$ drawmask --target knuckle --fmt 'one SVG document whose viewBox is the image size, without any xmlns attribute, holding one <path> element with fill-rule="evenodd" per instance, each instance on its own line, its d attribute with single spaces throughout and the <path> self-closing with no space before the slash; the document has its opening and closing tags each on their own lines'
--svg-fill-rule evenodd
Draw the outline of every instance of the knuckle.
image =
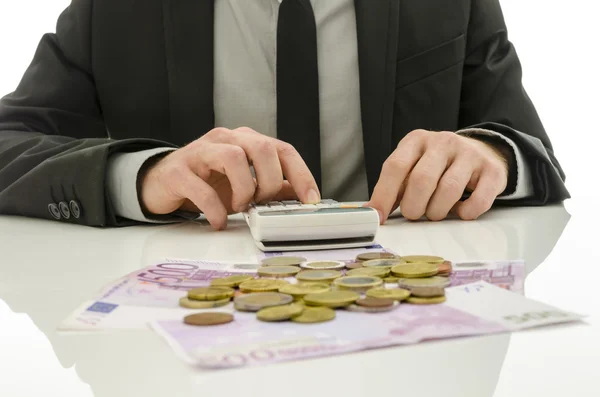
<svg viewBox="0 0 600 397">
<path fill-rule="evenodd" d="M 454 133 L 447 131 L 438 131 L 434 137 L 434 142 L 435 142 L 434 146 L 442 150 L 446 150 L 451 147 L 455 145 L 458 137 Z"/>
<path fill-rule="evenodd" d="M 260 139 L 256 144 L 256 148 L 257 152 L 264 155 L 269 154 L 276 152 L 276 150 L 274 144 L 268 139 Z"/>
<path fill-rule="evenodd" d="M 409 178 L 409 185 L 415 189 L 419 191 L 426 190 L 436 183 L 436 178 L 431 171 L 427 170 L 418 170 L 420 171 L 413 172 Z"/>
<path fill-rule="evenodd" d="M 297 152 L 294 146 L 288 142 L 280 141 L 279 148 L 280 152 L 285 155 L 289 155 L 296 154 Z"/>
<path fill-rule="evenodd" d="M 239 146 L 233 145 L 229 145 L 225 150 L 224 156 L 225 155 L 226 156 L 226 160 L 228 160 L 234 162 L 238 162 L 242 161 L 247 162 L 247 157 L 245 152 L 244 149 Z"/>
<path fill-rule="evenodd" d="M 235 132 L 245 134 L 255 134 L 256 132 L 256 131 L 249 127 L 245 126 L 242 126 L 235 129 Z"/>
<path fill-rule="evenodd" d="M 462 190 L 465 188 L 464 187 L 455 176 L 451 175 L 447 175 L 442 178 L 439 184 L 440 188 L 445 191 L 455 191 Z"/>
<path fill-rule="evenodd" d="M 221 140 L 229 134 L 232 132 L 228 129 L 220 127 L 218 127 L 213 129 L 206 134 L 206 136 L 212 140 L 216 140 L 217 141 Z"/>
</svg>

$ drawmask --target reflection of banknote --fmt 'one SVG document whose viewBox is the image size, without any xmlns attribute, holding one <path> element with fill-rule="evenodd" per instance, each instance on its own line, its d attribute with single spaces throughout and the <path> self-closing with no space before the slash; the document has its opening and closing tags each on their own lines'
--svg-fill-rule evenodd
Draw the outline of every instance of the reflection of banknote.
<svg viewBox="0 0 600 397">
<path fill-rule="evenodd" d="M 145 328 L 149 321 L 164 319 L 178 319 L 190 311 L 178 306 L 178 299 L 185 295 L 188 289 L 209 285 L 212 279 L 224 277 L 233 274 L 256 274 L 257 264 L 229 264 L 205 261 L 168 259 L 163 262 L 129 274 L 103 289 L 95 299 L 84 303 L 60 325 L 60 330 L 88 330 L 112 328 Z M 459 285 L 481 280 L 518 292 L 522 291 L 524 272 L 524 261 L 494 261 L 455 265 L 456 272 L 451 275 L 452 285 Z M 351 250 L 332 250 L 327 253 L 341 260 L 347 260 L 357 255 Z M 234 311 L 231 304 L 220 310 Z M 308 252 L 307 256 L 320 254 Z M 376 250 L 383 250 L 380 246 Z"/>
<path fill-rule="evenodd" d="M 579 320 L 581 316 L 554 308 L 502 289 L 483 281 L 447 288 L 447 302 L 441 305 L 421 306 L 402 304 L 392 312 L 364 314 L 338 310 L 333 321 L 317 324 L 297 324 L 292 322 L 268 323 L 257 321 L 254 314 L 236 312 L 234 322 L 214 327 L 195 327 L 184 324 L 181 319 L 152 322 L 153 329 L 163 337 L 181 358 L 190 363 L 209 368 L 221 368 L 256 365 L 343 353 L 387 346 L 411 344 L 426 340 L 514 331 L 526 328 Z"/>
</svg>

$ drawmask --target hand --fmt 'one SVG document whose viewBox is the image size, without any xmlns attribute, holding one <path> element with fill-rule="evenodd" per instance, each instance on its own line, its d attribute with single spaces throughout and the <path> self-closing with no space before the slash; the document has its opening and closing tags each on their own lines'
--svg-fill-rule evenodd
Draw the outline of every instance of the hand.
<svg viewBox="0 0 600 397">
<path fill-rule="evenodd" d="M 168 214 L 178 209 L 203 212 L 210 224 L 216 229 L 222 229 L 226 226 L 228 214 L 245 211 L 251 202 L 263 203 L 274 200 L 297 199 L 305 203 L 316 203 L 320 201 L 320 195 L 314 178 L 299 154 L 290 144 L 264 135 L 244 127 L 233 130 L 218 128 L 212 130 L 200 138 L 186 146 L 167 155 L 155 164 L 142 176 L 141 201 L 146 210 L 153 214 Z M 251 175 L 250 164 L 254 167 L 256 178 Z M 284 174 L 288 181 L 283 180 Z"/>
<path fill-rule="evenodd" d="M 452 210 L 463 220 L 474 220 L 490 209 L 495 199 L 507 187 L 508 171 L 507 161 L 500 152 L 487 143 L 446 131 L 438 132 L 422 130 L 415 130 L 402 139 L 396 149 L 384 163 L 381 174 L 370 201 L 364 205 L 379 210 L 382 224 L 386 221 L 390 213 L 400 205 L 402 215 L 409 220 L 416 220 L 425 215 L 429 220 L 436 221 L 446 218 Z M 463 202 L 459 202 L 465 191 L 472 191 L 470 197 Z"/>
</svg>

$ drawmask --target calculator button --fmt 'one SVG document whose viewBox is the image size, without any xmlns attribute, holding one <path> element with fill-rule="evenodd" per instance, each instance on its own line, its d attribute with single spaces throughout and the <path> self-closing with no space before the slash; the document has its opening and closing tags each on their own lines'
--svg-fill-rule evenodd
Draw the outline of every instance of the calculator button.
<svg viewBox="0 0 600 397">
<path fill-rule="evenodd" d="M 295 200 L 284 200 L 280 202 L 286 206 L 296 205 L 300 205 L 303 204 L 299 201 Z"/>
<path fill-rule="evenodd" d="M 320 203 L 322 204 L 335 205 L 339 204 L 340 203 L 336 201 L 331 199 L 322 199 Z"/>
<path fill-rule="evenodd" d="M 272 201 L 274 202 L 269 202 L 267 205 L 270 207 L 275 207 L 282 206 L 282 203 L 278 201 Z"/>
</svg>

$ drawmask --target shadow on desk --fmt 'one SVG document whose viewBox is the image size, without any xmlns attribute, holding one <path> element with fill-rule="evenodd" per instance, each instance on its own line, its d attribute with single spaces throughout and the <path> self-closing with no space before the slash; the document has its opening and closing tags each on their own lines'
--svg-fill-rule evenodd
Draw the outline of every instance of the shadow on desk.
<svg viewBox="0 0 600 397">
<path fill-rule="evenodd" d="M 198 382 L 158 337 L 150 332 L 105 333 L 89 335 L 58 335 L 55 328 L 77 305 L 94 294 L 97 289 L 114 279 L 166 256 L 216 260 L 223 259 L 246 261 L 254 246 L 244 222 L 236 220 L 228 230 L 217 236 L 209 227 L 194 223 L 121 229 L 94 229 L 34 220 L 0 217 L 0 241 L 14 241 L 16 235 L 26 239 L 26 244 L 3 248 L 3 260 L 0 264 L 0 300 L 5 301 L 14 313 L 25 313 L 50 342 L 57 359 L 64 368 L 75 366 L 78 376 L 91 387 L 96 397 L 169 395 L 173 391 L 169 385 L 175 383 L 190 392 L 214 391 L 227 380 L 232 395 L 261 388 L 273 377 L 287 378 L 294 387 L 293 396 L 314 393 L 314 385 L 331 385 L 342 395 L 369 395 L 373 383 L 403 390 L 419 390 L 422 396 L 441 394 L 484 397 L 493 395 L 510 341 L 510 334 L 464 339 L 451 343 L 433 342 L 409 348 L 398 348 L 347 355 L 326 373 L 315 371 L 309 361 L 267 367 L 214 373 Z M 554 248 L 570 218 L 564 206 L 549 207 L 496 209 L 477 221 L 409 222 L 401 218 L 392 219 L 383 227 L 379 243 L 403 253 L 413 252 L 439 254 L 453 260 L 525 258 L 528 274 L 541 264 Z M 377 367 L 376 376 L 366 382 L 361 375 L 366 365 Z M 312 382 L 297 382 L 298 370 Z M 244 383 L 234 381 L 250 370 L 252 376 L 244 375 Z M 407 349 L 411 349 L 410 362 L 405 362 Z M 36 297 L 30 297 L 34 288 Z M 333 357 L 321 360 L 338 360 Z"/>
</svg>

